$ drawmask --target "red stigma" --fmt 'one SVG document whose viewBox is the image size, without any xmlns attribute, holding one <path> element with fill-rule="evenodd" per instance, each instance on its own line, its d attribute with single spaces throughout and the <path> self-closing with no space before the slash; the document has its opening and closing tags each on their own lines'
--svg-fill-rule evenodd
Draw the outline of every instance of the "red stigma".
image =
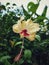
<svg viewBox="0 0 49 65">
<path fill-rule="evenodd" d="M 26 29 L 23 29 L 25 30 L 21 30 L 23 31 L 19 33 L 22 34 L 25 36 L 28 36 L 30 34 L 28 34 Z"/>
</svg>

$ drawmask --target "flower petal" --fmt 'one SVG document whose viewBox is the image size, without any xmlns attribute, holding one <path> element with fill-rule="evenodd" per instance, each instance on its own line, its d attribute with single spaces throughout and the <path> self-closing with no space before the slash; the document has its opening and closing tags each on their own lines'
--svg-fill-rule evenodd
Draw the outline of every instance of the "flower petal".
<svg viewBox="0 0 49 65">
<path fill-rule="evenodd" d="M 21 22 L 22 30 L 24 30 L 26 26 L 26 21 L 23 21 Z"/>
<path fill-rule="evenodd" d="M 30 27 L 28 29 L 28 33 L 30 33 L 30 34 L 34 32 L 36 32 L 40 30 L 39 25 L 40 24 L 35 23 Z"/>
<path fill-rule="evenodd" d="M 27 26 L 33 23 L 34 22 L 30 19 L 29 18 L 26 22 L 26 24 Z"/>
<path fill-rule="evenodd" d="M 34 32 L 36 32 L 40 30 L 39 25 L 38 23 L 34 23 L 33 21 L 29 19 L 30 20 L 27 20 L 26 24 L 26 28 L 28 33 L 31 34 Z"/>
<path fill-rule="evenodd" d="M 35 38 L 36 33 L 33 33 L 29 35 L 30 36 L 25 37 L 31 41 L 33 41 Z"/>
<path fill-rule="evenodd" d="M 19 33 L 21 31 L 16 23 L 15 25 L 14 23 L 13 27 L 13 31 L 16 33 Z"/>
</svg>

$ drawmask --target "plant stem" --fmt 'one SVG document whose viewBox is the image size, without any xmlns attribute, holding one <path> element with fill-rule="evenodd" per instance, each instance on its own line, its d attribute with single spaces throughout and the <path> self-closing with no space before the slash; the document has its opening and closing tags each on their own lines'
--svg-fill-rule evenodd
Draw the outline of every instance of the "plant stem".
<svg viewBox="0 0 49 65">
<path fill-rule="evenodd" d="M 22 55 L 23 48 L 24 44 L 24 37 L 23 40 L 22 47 L 18 55 L 16 55 L 16 58 L 15 56 L 14 61 L 19 61 Z"/>
</svg>

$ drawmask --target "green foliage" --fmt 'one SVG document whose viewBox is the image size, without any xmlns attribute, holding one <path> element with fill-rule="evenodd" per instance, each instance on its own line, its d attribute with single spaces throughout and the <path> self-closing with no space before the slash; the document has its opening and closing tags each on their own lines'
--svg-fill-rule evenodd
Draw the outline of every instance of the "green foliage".
<svg viewBox="0 0 49 65">
<path fill-rule="evenodd" d="M 6 59 L 4 62 L 4 65 L 11 65 Z"/>
<path fill-rule="evenodd" d="M 8 56 L 2 56 L 1 58 L 0 56 L 0 60 L 1 62 L 10 58 L 12 57 Z"/>
<path fill-rule="evenodd" d="M 27 48 L 24 52 L 24 58 L 28 60 L 29 59 L 31 58 L 32 54 L 31 50 L 27 50 Z"/>
<path fill-rule="evenodd" d="M 46 18 L 47 6 L 45 6 L 44 10 L 43 10 L 43 12 L 41 16 L 40 15 L 36 18 L 38 23 L 39 22 L 39 23 L 45 20 L 44 19 L 48 19 Z M 41 21 L 39 22 L 39 21 Z"/>
<path fill-rule="evenodd" d="M 46 15 L 47 10 L 47 6 L 46 5 L 42 14 L 43 17 L 47 16 Z"/>
<path fill-rule="evenodd" d="M 16 42 L 14 46 L 16 46 L 22 44 L 24 42 L 17 42 L 17 44 Z"/>
<path fill-rule="evenodd" d="M 38 35 L 36 35 L 36 39 L 39 41 L 41 41 L 41 37 Z"/>
<path fill-rule="evenodd" d="M 38 3 L 36 4 L 32 2 L 29 2 L 27 6 L 28 11 L 26 10 L 25 9 L 23 6 L 21 6 L 23 11 L 23 15 L 22 16 L 24 16 L 26 21 L 28 19 L 30 18 L 35 22 L 39 23 L 41 28 L 41 30 L 38 32 L 37 33 L 35 40 L 30 42 L 28 39 L 24 38 L 24 40 L 23 42 L 22 39 L 21 40 L 19 34 L 14 33 L 12 29 L 12 27 L 16 22 L 17 24 L 17 22 L 20 18 L 21 17 L 21 12 L 19 16 L 17 16 L 17 14 L 19 12 L 19 8 L 17 13 L 15 12 L 16 10 L 16 9 L 12 11 L 10 11 L 11 6 L 8 10 L 8 7 L 7 6 L 11 4 L 10 3 L 6 3 L 6 6 L 5 5 L 1 5 L 0 8 L 0 62 L 1 62 L 5 65 L 22 65 L 20 64 L 26 65 L 24 64 L 29 65 L 28 63 L 30 63 L 30 65 L 34 63 L 35 62 L 36 63 L 37 61 L 37 64 L 40 60 L 42 65 L 43 60 L 42 62 L 43 58 L 40 57 L 41 56 L 45 53 L 46 54 L 49 54 L 49 20 L 46 16 L 47 11 L 47 7 L 46 5 L 43 11 L 42 15 L 38 15 L 36 12 L 39 6 L 40 2 L 40 0 L 37 0 Z M 22 55 L 19 61 L 18 62 L 14 62 L 14 57 L 18 54 L 19 54 L 21 47 L 23 50 L 22 51 Z M 46 27 L 44 26 L 47 26 L 47 30 L 46 31 L 42 30 L 42 28 Z M 15 3 L 11 5 L 13 6 L 13 9 L 15 5 L 17 7 Z M 44 20 L 46 19 L 46 25 L 44 21 Z M 24 42 L 24 46 L 22 46 L 22 43 Z M 35 17 L 36 15 L 37 17 L 35 19 Z M 38 59 L 39 57 L 42 59 Z M 47 58 L 48 61 L 49 59 L 47 56 L 48 60 Z M 6 13 L 4 13 L 5 10 Z M 47 65 L 49 65 L 48 62 Z M 29 13 L 32 12 L 31 14 Z M 35 16 L 33 17 L 34 14 Z M 46 55 L 48 56 L 49 56 L 49 55 Z M 44 58 L 45 60 L 45 57 Z"/>
<path fill-rule="evenodd" d="M 32 12 L 32 14 L 36 12 L 37 9 L 39 4 L 34 4 L 33 2 L 29 2 L 27 7 L 29 12 Z"/>
<path fill-rule="evenodd" d="M 0 8 L 0 10 L 6 10 L 5 6 L 3 5 L 1 5 Z"/>
<path fill-rule="evenodd" d="M 25 19 L 29 19 L 31 16 L 24 8 L 22 5 L 24 16 L 25 14 Z"/>
</svg>

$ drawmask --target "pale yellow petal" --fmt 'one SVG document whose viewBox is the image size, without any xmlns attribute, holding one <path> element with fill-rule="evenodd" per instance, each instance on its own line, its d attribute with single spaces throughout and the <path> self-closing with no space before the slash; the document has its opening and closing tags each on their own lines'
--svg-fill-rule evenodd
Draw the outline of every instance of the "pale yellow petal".
<svg viewBox="0 0 49 65">
<path fill-rule="evenodd" d="M 17 24 L 18 24 L 19 29 L 24 30 L 26 26 L 26 21 L 21 21 L 19 20 Z"/>
<path fill-rule="evenodd" d="M 22 15 L 20 18 L 20 21 L 24 20 L 24 17 Z"/>
<path fill-rule="evenodd" d="M 21 22 L 22 30 L 26 29 L 26 21 L 23 21 Z"/>
<path fill-rule="evenodd" d="M 20 33 L 22 28 L 21 24 L 21 20 L 18 20 L 17 24 L 14 24 L 13 27 L 13 31 L 16 33 Z"/>
<path fill-rule="evenodd" d="M 13 26 L 13 30 L 15 33 L 19 33 L 23 30 L 25 29 L 26 23 L 25 22 L 27 21 L 22 21 L 18 20 L 17 24 L 14 24 Z"/>
<path fill-rule="evenodd" d="M 26 28 L 28 33 L 31 34 L 34 32 L 36 32 L 40 30 L 40 27 L 38 23 L 34 23 L 33 21 L 29 19 L 30 20 L 27 20 L 26 24 Z"/>
<path fill-rule="evenodd" d="M 13 31 L 16 33 L 19 33 L 21 31 L 16 23 L 15 25 L 14 23 L 13 27 Z"/>
<path fill-rule="evenodd" d="M 20 30 L 22 29 L 21 21 L 19 19 L 17 23 L 17 24 Z"/>
<path fill-rule="evenodd" d="M 40 27 L 38 23 L 33 23 L 33 26 L 32 27 L 34 31 L 35 32 L 40 30 Z"/>
<path fill-rule="evenodd" d="M 29 39 L 27 40 L 33 41 L 35 38 L 36 33 L 33 33 L 31 34 L 25 38 Z"/>
<path fill-rule="evenodd" d="M 36 32 L 40 30 L 39 25 L 40 24 L 34 23 L 35 24 L 27 29 L 28 30 L 28 34 L 29 32 L 30 34 L 34 32 Z"/>
<path fill-rule="evenodd" d="M 27 26 L 31 24 L 32 26 L 33 21 L 30 19 L 29 18 L 26 22 L 26 24 Z"/>
</svg>

